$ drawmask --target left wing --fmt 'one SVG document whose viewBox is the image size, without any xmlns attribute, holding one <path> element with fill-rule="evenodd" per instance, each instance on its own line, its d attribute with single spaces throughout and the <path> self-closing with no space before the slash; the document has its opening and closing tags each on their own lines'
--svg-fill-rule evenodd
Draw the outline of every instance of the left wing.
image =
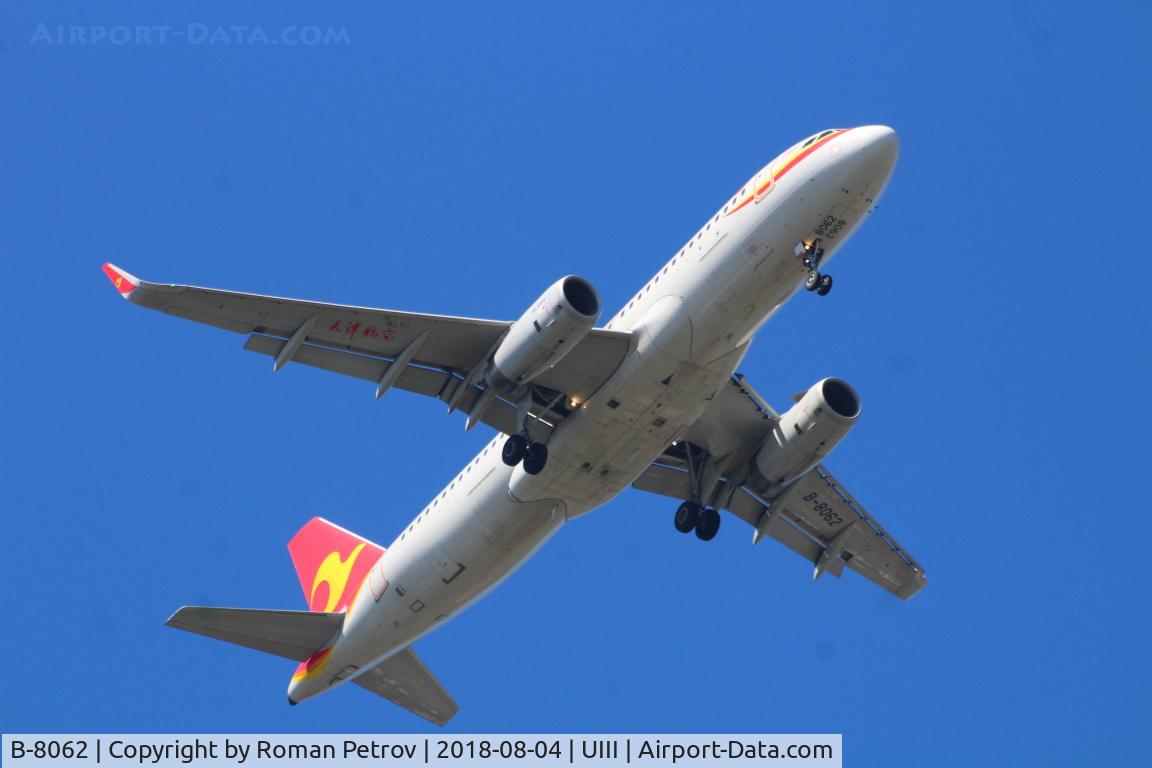
<svg viewBox="0 0 1152 768">
<path fill-rule="evenodd" d="M 482 368 L 511 324 L 507 322 L 341 305 L 179 285 L 164 285 L 143 281 L 109 263 L 102 268 L 126 301 L 164 313 L 249 335 L 244 349 L 273 357 L 275 372 L 291 361 L 374 382 L 378 398 L 392 386 L 439 399 L 470 415 L 482 396 Z M 570 399 L 585 400 L 616 370 L 628 350 L 631 334 L 595 328 L 560 361 L 533 381 L 530 426 L 543 438 L 567 413 L 564 404 Z M 486 402 L 477 418 L 505 433 L 517 432 L 518 416 L 516 404 L 497 397 Z"/>
<path fill-rule="evenodd" d="M 708 488 L 704 500 L 728 510 L 754 528 L 753 544 L 769 535 L 814 564 L 813 579 L 827 572 L 839 578 L 845 565 L 902 599 L 908 599 L 927 584 L 924 570 L 849 493 L 823 465 L 818 465 L 771 499 L 763 498 L 745 484 L 748 466 L 779 415 L 738 375 L 717 393 L 711 405 L 680 441 L 633 483 L 635 488 L 685 500 L 701 497 L 701 487 Z"/>
</svg>

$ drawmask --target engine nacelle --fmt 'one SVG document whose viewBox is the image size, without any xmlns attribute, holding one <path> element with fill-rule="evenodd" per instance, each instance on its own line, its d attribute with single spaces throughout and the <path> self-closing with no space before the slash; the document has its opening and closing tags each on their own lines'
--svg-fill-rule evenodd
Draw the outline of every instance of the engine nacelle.
<svg viewBox="0 0 1152 768">
<path fill-rule="evenodd" d="M 751 466 L 749 484 L 758 491 L 764 492 L 792 481 L 807 472 L 826 457 L 856 423 L 862 410 L 860 400 L 855 390 L 840 378 L 827 378 L 816 383 L 782 416 L 754 458 Z"/>
<path fill-rule="evenodd" d="M 485 374 L 485 380 L 496 391 L 509 392 L 528 382 L 561 360 L 595 325 L 599 318 L 601 305 L 597 292 L 589 282 L 578 276 L 566 276 L 550 286 L 534 304 L 514 323 L 494 354 Z"/>
</svg>

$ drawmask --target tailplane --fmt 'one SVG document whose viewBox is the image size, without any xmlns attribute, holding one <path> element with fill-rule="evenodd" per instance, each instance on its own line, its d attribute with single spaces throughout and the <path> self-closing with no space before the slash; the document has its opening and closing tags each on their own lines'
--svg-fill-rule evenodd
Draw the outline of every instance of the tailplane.
<svg viewBox="0 0 1152 768">
<path fill-rule="evenodd" d="M 340 629 L 345 614 L 316 612 L 185 606 L 176 611 L 166 622 L 168 626 L 221 640 L 297 661 L 305 661 L 319 649 L 324 648 Z"/>
</svg>

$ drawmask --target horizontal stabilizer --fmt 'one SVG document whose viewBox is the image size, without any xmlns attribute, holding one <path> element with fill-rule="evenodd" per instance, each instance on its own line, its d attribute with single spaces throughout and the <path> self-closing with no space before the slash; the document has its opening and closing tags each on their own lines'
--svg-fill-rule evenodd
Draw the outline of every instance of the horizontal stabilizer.
<svg viewBox="0 0 1152 768">
<path fill-rule="evenodd" d="M 328 643 L 342 625 L 344 614 L 339 613 L 184 606 L 177 611 L 165 622 L 168 626 L 251 648 L 295 661 L 303 661 Z"/>
<path fill-rule="evenodd" d="M 411 649 L 407 648 L 395 654 L 380 664 L 355 678 L 353 682 L 362 687 L 385 698 L 438 725 L 443 725 L 457 714 L 459 707 Z"/>
</svg>

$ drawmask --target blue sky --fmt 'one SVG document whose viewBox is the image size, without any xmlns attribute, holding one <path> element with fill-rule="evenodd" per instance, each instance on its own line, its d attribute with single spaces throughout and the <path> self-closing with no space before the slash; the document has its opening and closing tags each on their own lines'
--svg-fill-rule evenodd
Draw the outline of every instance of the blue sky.
<svg viewBox="0 0 1152 768">
<path fill-rule="evenodd" d="M 430 312 L 512 319 L 560 274 L 586 275 L 615 309 L 750 175 L 792 142 L 823 128 L 885 122 L 900 131 L 903 153 L 883 204 L 831 266 L 837 288 L 826 300 L 800 294 L 761 334 L 742 371 L 776 405 L 826 374 L 846 377 L 864 398 L 863 420 L 827 463 L 927 570 L 929 588 L 905 605 L 853 574 L 812 584 L 808 565 L 771 541 L 752 549 L 749 530 L 731 517 L 710 545 L 674 533 L 670 500 L 630 492 L 571 525 L 489 598 L 417 647 L 463 708 L 450 729 L 466 732 L 843 732 L 847 765 L 1140 765 L 1148 721 L 1150 625 L 1144 547 L 1152 534 L 1143 487 L 1149 450 L 1149 213 L 1148 11 L 1137 3 L 806 3 L 430 4 L 80 3 L 0 7 L 0 252 L 4 262 L 7 339 L 0 405 L 3 510 L 0 727 L 6 731 L 424 731 L 426 723 L 360 690 L 341 690 L 290 710 L 283 701 L 292 663 L 163 628 L 162 621 L 181 603 L 305 608 L 284 544 L 315 513 L 386 544 L 490 436 L 437 404 L 402 392 L 374 402 L 371 385 L 292 366 L 273 379 L 268 361 L 242 351 L 243 337 L 142 311 L 121 302 L 98 269 L 108 259 L 147 279 Z M 306 24 L 347 30 L 348 45 L 34 43 L 37 25 L 259 26 L 269 37 Z"/>
</svg>

